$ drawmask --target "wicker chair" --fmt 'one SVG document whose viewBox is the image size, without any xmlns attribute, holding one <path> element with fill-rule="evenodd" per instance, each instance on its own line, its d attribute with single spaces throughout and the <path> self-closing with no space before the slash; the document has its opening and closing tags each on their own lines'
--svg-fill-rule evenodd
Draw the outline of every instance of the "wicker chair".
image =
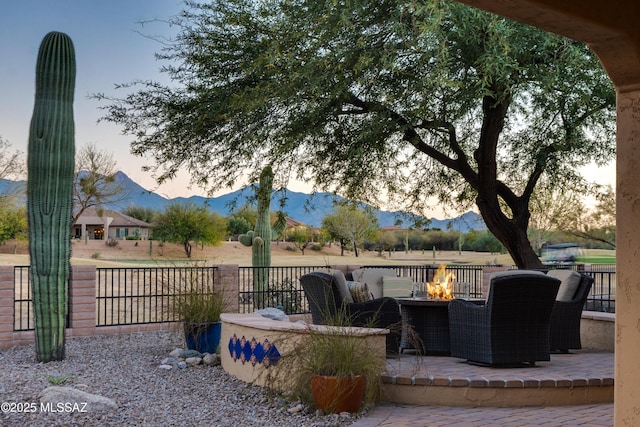
<svg viewBox="0 0 640 427">
<path fill-rule="evenodd" d="M 550 361 L 550 319 L 553 306 L 560 284 L 559 280 L 537 272 L 521 270 L 512 274 L 503 274 L 492 278 L 486 306 L 480 306 L 464 300 L 452 300 L 449 306 L 449 322 L 452 356 L 466 359 L 470 362 L 489 365 L 520 366 L 524 363 L 534 365 L 536 361 Z"/>
<path fill-rule="evenodd" d="M 331 319 L 338 314 L 340 308 L 344 309 L 346 314 L 349 318 L 350 325 L 359 327 L 368 326 L 390 329 L 390 333 L 386 337 L 386 351 L 388 355 L 398 354 L 401 323 L 399 306 L 393 298 L 385 297 L 361 303 L 348 303 L 344 301 L 332 276 L 322 272 L 312 272 L 301 276 L 300 282 L 310 307 L 313 323 L 325 325 L 331 323 Z"/>
<path fill-rule="evenodd" d="M 594 282 L 594 278 L 585 274 L 581 274 L 581 279 L 575 294 L 570 301 L 555 301 L 551 315 L 550 332 L 550 350 L 564 353 L 568 353 L 570 349 L 581 349 L 580 329 L 580 325 L 583 309 L 592 286 Z"/>
</svg>

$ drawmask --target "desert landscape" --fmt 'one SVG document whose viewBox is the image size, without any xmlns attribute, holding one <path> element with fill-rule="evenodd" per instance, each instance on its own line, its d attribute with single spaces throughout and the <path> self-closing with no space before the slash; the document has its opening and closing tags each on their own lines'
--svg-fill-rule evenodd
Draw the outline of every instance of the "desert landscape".
<svg viewBox="0 0 640 427">
<path fill-rule="evenodd" d="M 236 241 L 225 241 L 216 246 L 193 246 L 191 260 L 187 258 L 181 245 L 169 243 L 162 244 L 157 241 L 144 241 L 122 240 L 114 247 L 107 246 L 105 241 L 97 240 L 82 241 L 75 239 L 72 243 L 72 264 L 93 264 L 99 266 L 145 265 L 154 264 L 167 265 L 191 262 L 203 265 L 222 264 L 237 264 L 243 266 L 251 266 L 251 248 L 243 245 Z M 506 254 L 448 251 L 431 251 L 398 251 L 391 254 L 385 252 L 381 255 L 374 251 L 361 251 L 360 256 L 356 258 L 352 252 L 346 251 L 344 256 L 340 255 L 339 245 L 324 246 L 321 251 L 306 249 L 304 255 L 289 242 L 273 242 L 272 247 L 272 266 L 310 266 L 343 264 L 360 265 L 434 264 L 449 263 L 488 264 L 512 264 L 510 256 Z M 0 265 L 29 265 L 28 243 L 24 241 L 10 241 L 0 246 Z"/>
</svg>

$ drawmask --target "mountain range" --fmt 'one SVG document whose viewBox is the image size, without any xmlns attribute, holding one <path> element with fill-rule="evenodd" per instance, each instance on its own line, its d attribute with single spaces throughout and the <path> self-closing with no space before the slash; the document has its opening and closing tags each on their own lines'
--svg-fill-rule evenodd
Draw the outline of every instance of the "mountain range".
<svg viewBox="0 0 640 427">
<path fill-rule="evenodd" d="M 198 206 L 206 205 L 210 209 L 224 216 L 228 216 L 233 205 L 239 207 L 250 202 L 254 192 L 249 186 L 217 197 L 206 197 L 200 196 L 180 197 L 169 199 L 143 187 L 131 179 L 124 172 L 118 171 L 116 175 L 116 181 L 120 186 L 126 196 L 122 202 L 105 204 L 104 208 L 122 212 L 128 206 L 136 206 L 161 211 L 171 203 L 192 203 Z M 319 227 L 324 217 L 333 211 L 334 203 L 345 202 L 343 197 L 327 192 L 321 192 L 310 194 L 286 190 L 286 201 L 282 209 L 286 215 L 300 222 L 310 226 Z M 462 215 L 451 219 L 442 219 L 430 218 L 428 228 L 445 230 L 449 229 L 463 232 L 467 232 L 472 229 L 479 230 L 485 230 L 486 226 L 480 215 L 472 211 L 468 211 Z M 401 211 L 386 211 L 373 208 L 380 227 L 395 226 L 406 228 L 413 226 L 416 219 L 423 219 L 413 214 Z M 25 181 L 0 180 L 0 193 L 12 186 L 25 186 Z M 280 204 L 281 192 L 274 192 L 271 205 L 273 210 L 277 209 Z"/>
<path fill-rule="evenodd" d="M 170 199 L 144 188 L 131 179 L 124 172 L 117 172 L 116 181 L 128 196 L 125 201 L 116 205 L 105 205 L 106 208 L 119 211 L 131 205 L 162 211 L 166 206 L 172 203 L 184 203 L 189 202 L 199 206 L 204 205 L 226 217 L 234 204 L 238 207 L 250 202 L 253 195 L 252 189 L 247 187 L 216 197 L 190 196 Z M 343 197 L 327 192 L 321 192 L 310 194 L 286 190 L 286 203 L 282 209 L 286 215 L 309 226 L 320 226 L 323 218 L 333 210 L 334 203 L 345 201 Z M 471 210 L 455 218 L 442 220 L 430 217 L 429 229 L 449 229 L 466 232 L 472 229 L 483 231 L 486 227 L 480 215 Z M 415 222 L 410 218 L 416 216 L 402 211 L 389 211 L 374 209 L 380 227 L 399 225 L 401 227 L 409 227 Z M 279 206 L 280 192 L 274 192 L 271 205 L 274 210 Z"/>
</svg>

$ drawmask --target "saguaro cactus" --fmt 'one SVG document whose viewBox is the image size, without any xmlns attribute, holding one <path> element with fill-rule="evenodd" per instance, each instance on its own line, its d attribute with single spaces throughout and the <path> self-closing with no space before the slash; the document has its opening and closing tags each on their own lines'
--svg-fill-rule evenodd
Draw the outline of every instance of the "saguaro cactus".
<svg viewBox="0 0 640 427">
<path fill-rule="evenodd" d="M 36 80 L 35 103 L 30 128 L 28 148 L 28 168 L 27 199 L 29 238 L 37 359 L 43 362 L 64 359 L 65 329 L 68 306 L 68 286 L 70 274 L 70 248 L 72 209 L 72 197 L 75 157 L 74 136 L 73 103 L 76 69 L 73 43 L 65 33 L 51 32 L 45 36 L 40 46 L 36 68 Z"/>
<path fill-rule="evenodd" d="M 270 205 L 273 181 L 273 172 L 271 166 L 266 166 L 261 172 L 259 184 L 256 195 L 257 201 L 257 218 L 255 229 L 239 236 L 239 240 L 243 245 L 252 247 L 253 282 L 254 300 L 254 306 L 257 308 L 264 308 L 265 296 L 268 289 L 269 275 L 269 270 L 268 268 L 271 264 L 271 240 L 279 237 L 286 227 L 286 220 L 283 212 L 278 212 L 278 217 L 275 223 L 271 226 L 270 215 Z"/>
</svg>

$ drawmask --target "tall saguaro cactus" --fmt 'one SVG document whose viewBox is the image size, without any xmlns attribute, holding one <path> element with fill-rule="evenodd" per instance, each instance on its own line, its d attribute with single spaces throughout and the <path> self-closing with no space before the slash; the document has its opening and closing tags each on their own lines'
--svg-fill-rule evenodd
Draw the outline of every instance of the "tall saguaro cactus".
<svg viewBox="0 0 640 427">
<path fill-rule="evenodd" d="M 28 172 L 27 197 L 29 240 L 37 357 L 40 362 L 65 359 L 65 326 L 68 309 L 68 288 L 70 273 L 70 248 L 72 209 L 72 197 L 75 157 L 73 104 L 76 69 L 74 48 L 71 40 L 65 33 L 51 32 L 45 36 L 40 46 L 36 68 L 36 80 L 35 103 L 30 128 L 28 148 Z"/>
<path fill-rule="evenodd" d="M 255 229 L 239 236 L 239 240 L 243 245 L 252 247 L 253 282 L 254 300 L 254 306 L 257 308 L 264 308 L 265 298 L 265 294 L 268 290 L 269 274 L 268 268 L 271 264 L 271 240 L 279 237 L 286 227 L 286 220 L 284 214 L 280 211 L 277 219 L 273 226 L 271 224 L 270 211 L 270 205 L 273 181 L 273 172 L 271 166 L 266 166 L 262 171 L 260 177 L 259 185 L 256 196 L 257 200 L 257 218 Z"/>
</svg>

